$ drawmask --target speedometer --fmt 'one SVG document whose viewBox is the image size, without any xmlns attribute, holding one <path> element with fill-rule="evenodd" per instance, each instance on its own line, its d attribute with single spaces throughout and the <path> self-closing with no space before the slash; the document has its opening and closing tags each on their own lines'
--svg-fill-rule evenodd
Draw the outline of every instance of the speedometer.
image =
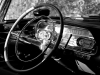
<svg viewBox="0 0 100 75">
<path fill-rule="evenodd" d="M 93 39 L 85 37 L 81 37 L 77 39 L 77 44 L 81 47 L 87 49 L 92 49 L 94 47 L 95 41 Z"/>
</svg>

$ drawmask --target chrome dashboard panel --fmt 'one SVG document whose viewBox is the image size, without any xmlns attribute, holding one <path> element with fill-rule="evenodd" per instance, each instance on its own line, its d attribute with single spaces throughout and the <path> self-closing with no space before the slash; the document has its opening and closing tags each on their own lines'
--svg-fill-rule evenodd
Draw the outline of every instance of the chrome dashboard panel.
<svg viewBox="0 0 100 75">
<path fill-rule="evenodd" d="M 66 27 L 64 27 L 63 36 L 60 44 L 60 48 L 64 48 L 67 42 L 68 42 L 68 45 L 66 46 L 66 50 L 72 50 L 76 52 L 78 52 L 82 54 L 89 55 L 95 55 L 97 50 L 97 46 L 95 45 L 96 43 L 94 38 L 91 32 L 87 29 L 79 27 L 71 26 L 67 25 L 63 25 Z M 59 32 L 59 27 L 55 27 L 55 30 L 58 34 Z M 79 39 L 83 39 L 79 41 L 78 42 Z M 81 45 L 79 45 L 80 42 Z M 72 35 L 71 37 L 69 36 Z"/>
</svg>

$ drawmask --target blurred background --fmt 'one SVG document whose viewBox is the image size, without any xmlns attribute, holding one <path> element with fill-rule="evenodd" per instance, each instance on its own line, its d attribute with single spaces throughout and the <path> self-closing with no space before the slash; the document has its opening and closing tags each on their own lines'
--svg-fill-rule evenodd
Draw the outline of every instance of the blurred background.
<svg viewBox="0 0 100 75">
<path fill-rule="evenodd" d="M 63 16 L 68 17 L 74 17 L 72 18 L 79 17 L 83 17 L 81 16 L 87 17 L 91 15 L 96 15 L 100 14 L 100 0 L 12 0 L 12 2 L 8 11 L 5 19 L 16 19 L 24 12 L 31 7 L 41 3 L 50 3 L 57 6 L 61 11 L 63 15 Z M 33 14 L 31 13 L 26 17 L 33 17 Z M 53 11 L 52 15 L 54 13 Z"/>
</svg>

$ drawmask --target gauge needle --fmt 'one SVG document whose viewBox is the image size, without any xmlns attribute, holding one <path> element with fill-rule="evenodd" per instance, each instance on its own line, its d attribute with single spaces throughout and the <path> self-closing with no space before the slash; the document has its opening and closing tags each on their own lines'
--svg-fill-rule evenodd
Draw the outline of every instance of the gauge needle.
<svg viewBox="0 0 100 75">
<path fill-rule="evenodd" d="M 65 49 L 68 44 L 72 36 L 72 34 L 70 34 L 70 36 L 68 40 L 65 45 Z"/>
</svg>

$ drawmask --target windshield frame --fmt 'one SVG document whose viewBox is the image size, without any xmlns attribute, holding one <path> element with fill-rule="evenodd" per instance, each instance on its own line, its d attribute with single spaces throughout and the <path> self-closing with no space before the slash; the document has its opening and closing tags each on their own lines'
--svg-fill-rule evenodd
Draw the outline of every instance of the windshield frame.
<svg viewBox="0 0 100 75">
<path fill-rule="evenodd" d="M 3 22 L 5 17 L 10 5 L 12 0 L 2 0 L 1 3 L 2 1 L 0 8 L 0 22 Z"/>
</svg>

